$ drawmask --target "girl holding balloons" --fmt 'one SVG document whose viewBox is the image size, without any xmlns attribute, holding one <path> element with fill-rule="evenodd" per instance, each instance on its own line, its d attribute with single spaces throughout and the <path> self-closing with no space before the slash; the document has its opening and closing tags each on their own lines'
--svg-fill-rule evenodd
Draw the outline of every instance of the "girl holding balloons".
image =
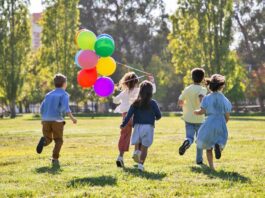
<svg viewBox="0 0 265 198">
<path fill-rule="evenodd" d="M 127 72 L 122 78 L 119 83 L 119 88 L 121 89 L 121 93 L 112 99 L 114 103 L 119 104 L 115 110 L 114 112 L 118 113 L 122 113 L 121 114 L 123 118 L 124 119 L 131 105 L 137 98 L 139 94 L 140 88 L 138 87 L 139 77 L 133 72 Z M 123 128 L 121 129 L 119 141 L 118 145 L 119 151 L 119 155 L 116 161 L 117 167 L 124 167 L 124 163 L 123 156 L 126 151 L 129 151 L 130 140 L 132 131 L 132 120 L 130 120 L 128 124 Z M 133 157 L 134 161 L 138 163 L 140 158 L 141 152 L 138 144 L 135 147 L 135 152 L 134 150 Z M 153 93 L 157 92 L 156 91 L 156 87 L 155 85 L 153 76 L 149 75 L 148 78 L 150 82 L 151 80 L 153 87 Z"/>
</svg>

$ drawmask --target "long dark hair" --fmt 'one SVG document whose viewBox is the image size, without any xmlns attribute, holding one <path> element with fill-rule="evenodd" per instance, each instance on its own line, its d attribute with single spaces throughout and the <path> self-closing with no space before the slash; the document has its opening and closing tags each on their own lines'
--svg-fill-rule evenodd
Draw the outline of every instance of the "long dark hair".
<svg viewBox="0 0 265 198">
<path fill-rule="evenodd" d="M 150 102 L 152 98 L 153 92 L 153 87 L 151 82 L 146 80 L 144 81 L 140 84 L 140 89 L 138 97 L 133 104 L 133 106 L 140 108 L 143 108 L 148 109 L 150 106 Z"/>
<path fill-rule="evenodd" d="M 225 77 L 219 74 L 215 74 L 213 75 L 212 75 L 210 79 L 206 79 L 206 85 L 210 87 L 209 88 L 212 92 L 216 92 L 220 90 L 221 90 L 221 89 L 225 84 Z"/>
</svg>

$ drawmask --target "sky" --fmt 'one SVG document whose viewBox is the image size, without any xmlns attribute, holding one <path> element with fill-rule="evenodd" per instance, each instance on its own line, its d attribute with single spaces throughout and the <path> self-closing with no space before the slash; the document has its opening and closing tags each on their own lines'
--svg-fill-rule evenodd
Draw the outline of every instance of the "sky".
<svg viewBox="0 0 265 198">
<path fill-rule="evenodd" d="M 37 13 L 42 11 L 43 9 L 43 8 L 41 4 L 41 0 L 31 0 L 30 11 L 32 13 Z M 166 11 L 171 14 L 172 13 L 173 13 L 176 8 L 176 0 L 164 0 L 164 1 L 166 5 Z"/>
</svg>

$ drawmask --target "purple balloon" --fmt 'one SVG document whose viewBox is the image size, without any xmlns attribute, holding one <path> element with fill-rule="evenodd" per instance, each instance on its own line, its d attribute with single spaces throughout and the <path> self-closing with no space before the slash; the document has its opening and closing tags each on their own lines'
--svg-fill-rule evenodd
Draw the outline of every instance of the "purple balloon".
<svg viewBox="0 0 265 198">
<path fill-rule="evenodd" d="M 94 90 L 97 95 L 101 97 L 107 97 L 111 95 L 113 93 L 114 89 L 114 83 L 112 79 L 108 77 L 100 77 L 100 79 L 99 77 L 94 85 Z"/>
</svg>

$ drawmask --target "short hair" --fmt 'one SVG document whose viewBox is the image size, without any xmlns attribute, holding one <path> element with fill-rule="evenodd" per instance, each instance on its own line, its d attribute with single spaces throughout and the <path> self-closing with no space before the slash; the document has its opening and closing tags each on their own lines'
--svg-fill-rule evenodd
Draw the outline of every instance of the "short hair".
<svg viewBox="0 0 265 198">
<path fill-rule="evenodd" d="M 204 69 L 200 68 L 195 68 L 191 71 L 192 79 L 195 83 L 201 83 L 203 81 L 205 74 L 205 73 Z"/>
<path fill-rule="evenodd" d="M 212 92 L 216 92 L 220 90 L 225 84 L 225 77 L 219 74 L 215 74 L 213 75 L 212 75 L 210 79 L 206 79 L 206 85 L 210 87 L 209 88 Z"/>
<path fill-rule="evenodd" d="M 54 86 L 57 88 L 62 88 L 64 84 L 64 82 L 65 84 L 67 80 L 66 76 L 62 75 L 64 74 L 59 73 L 55 75 L 54 78 Z"/>
</svg>

